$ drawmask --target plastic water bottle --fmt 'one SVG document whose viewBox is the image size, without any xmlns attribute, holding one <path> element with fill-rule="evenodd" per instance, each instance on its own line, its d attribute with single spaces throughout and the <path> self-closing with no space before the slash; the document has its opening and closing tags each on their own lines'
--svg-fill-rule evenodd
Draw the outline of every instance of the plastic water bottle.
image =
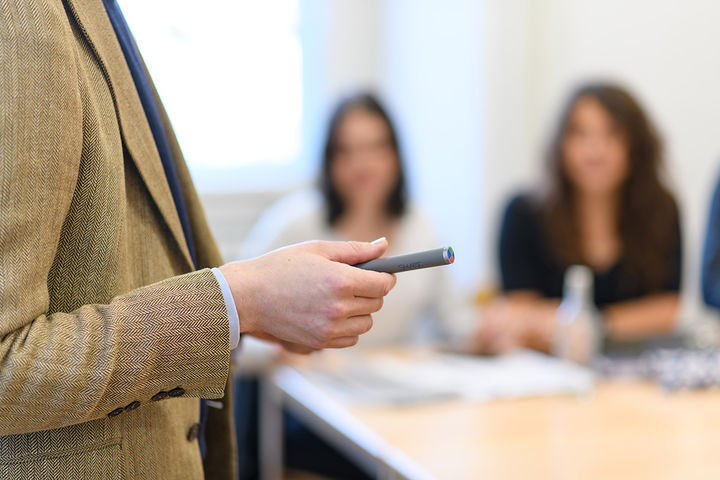
<svg viewBox="0 0 720 480">
<path fill-rule="evenodd" d="M 585 266 L 573 265 L 565 271 L 563 299 L 556 313 L 556 325 L 553 352 L 557 357 L 586 366 L 592 366 L 598 354 L 600 345 L 600 335 L 599 314 L 594 304 L 593 297 L 593 273 L 591 269 Z"/>
</svg>

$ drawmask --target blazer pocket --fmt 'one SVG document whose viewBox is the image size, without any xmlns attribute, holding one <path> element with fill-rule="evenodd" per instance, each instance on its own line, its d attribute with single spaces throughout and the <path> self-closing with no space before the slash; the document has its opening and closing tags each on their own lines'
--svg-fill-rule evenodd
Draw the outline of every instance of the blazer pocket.
<svg viewBox="0 0 720 480">
<path fill-rule="evenodd" d="M 27 478 L 99 478 L 118 479 L 122 478 L 123 461 L 122 438 L 120 426 L 121 422 L 100 419 L 94 421 L 52 430 L 0 437 L 0 480 L 11 479 L 21 480 Z"/>
<path fill-rule="evenodd" d="M 49 453 L 45 455 L 22 458 L 6 461 L 0 459 L 0 480 L 28 480 L 42 478 L 52 478 L 103 479 L 120 480 L 124 478 L 122 452 L 121 444 L 98 445 L 86 450 Z"/>
</svg>

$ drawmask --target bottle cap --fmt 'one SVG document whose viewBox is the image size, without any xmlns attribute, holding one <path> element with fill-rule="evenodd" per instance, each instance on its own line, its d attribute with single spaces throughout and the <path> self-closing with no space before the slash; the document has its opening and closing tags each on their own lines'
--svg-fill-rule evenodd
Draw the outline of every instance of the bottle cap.
<svg viewBox="0 0 720 480">
<path fill-rule="evenodd" d="M 565 294 L 580 294 L 591 291 L 593 287 L 593 272 L 589 267 L 581 265 L 572 265 L 566 270 L 564 280 L 564 290 Z"/>
</svg>

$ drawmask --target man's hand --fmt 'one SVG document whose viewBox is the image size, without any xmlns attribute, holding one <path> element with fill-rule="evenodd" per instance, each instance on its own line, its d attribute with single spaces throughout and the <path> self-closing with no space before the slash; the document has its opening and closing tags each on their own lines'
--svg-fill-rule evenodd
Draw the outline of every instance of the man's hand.
<svg viewBox="0 0 720 480">
<path fill-rule="evenodd" d="M 381 309 L 384 297 L 393 287 L 396 279 L 393 275 L 363 270 L 349 266 L 379 257 L 387 250 L 387 240 L 376 242 L 310 242 L 283 248 L 251 260 L 229 263 L 220 268 L 232 291 L 240 321 L 240 332 L 269 335 L 285 342 L 315 349 L 348 347 L 356 344 L 360 335 L 372 327 L 371 314 Z"/>
</svg>

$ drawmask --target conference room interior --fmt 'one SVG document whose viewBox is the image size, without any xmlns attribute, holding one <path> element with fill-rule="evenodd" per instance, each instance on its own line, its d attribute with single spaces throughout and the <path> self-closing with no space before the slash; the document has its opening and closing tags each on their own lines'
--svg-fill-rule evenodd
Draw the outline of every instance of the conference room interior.
<svg viewBox="0 0 720 480">
<path fill-rule="evenodd" d="M 708 304 L 708 238 L 712 237 L 711 206 L 720 168 L 720 93 L 719 32 L 720 4 L 712 2 L 553 0 L 482 1 L 337 0 L 206 1 L 199 10 L 192 1 L 119 0 L 171 119 L 225 261 L 257 256 L 292 240 L 343 238 L 353 225 L 313 231 L 306 218 L 326 222 L 326 175 L 328 144 L 337 150 L 338 135 L 332 136 L 331 117 L 343 100 L 351 99 L 344 129 L 353 113 L 378 120 L 378 113 L 357 98 L 367 95 L 381 104 L 398 144 L 363 148 L 391 149 L 398 158 L 406 188 L 406 215 L 420 218 L 392 248 L 400 227 L 389 229 L 390 254 L 451 245 L 457 258 L 451 265 L 397 274 L 398 292 L 391 292 L 371 331 L 352 349 L 297 355 L 248 337 L 233 354 L 240 478 L 708 478 L 720 473 L 720 461 L 712 449 L 719 439 L 720 333 L 717 310 Z M 660 142 L 658 177 L 677 205 L 679 264 L 677 302 L 658 304 L 658 315 L 669 317 L 669 327 L 627 340 L 602 327 L 603 315 L 592 316 L 599 344 L 589 359 L 558 358 L 557 344 L 540 346 L 521 341 L 504 348 L 482 348 L 494 342 L 477 339 L 489 314 L 503 319 L 496 306 L 504 299 L 500 245 L 509 202 L 522 192 L 536 192 L 549 185 L 548 153 L 554 136 L 568 126 L 561 121 L 571 95 L 584 86 L 616 87 L 637 102 Z M 602 101 L 590 100 L 626 143 L 631 134 Z M 414 304 L 438 296 L 429 315 Z M 549 306 L 559 323 L 561 294 Z M 403 330 L 386 326 L 403 315 Z M 290 235 L 287 226 L 302 226 Z"/>
</svg>

